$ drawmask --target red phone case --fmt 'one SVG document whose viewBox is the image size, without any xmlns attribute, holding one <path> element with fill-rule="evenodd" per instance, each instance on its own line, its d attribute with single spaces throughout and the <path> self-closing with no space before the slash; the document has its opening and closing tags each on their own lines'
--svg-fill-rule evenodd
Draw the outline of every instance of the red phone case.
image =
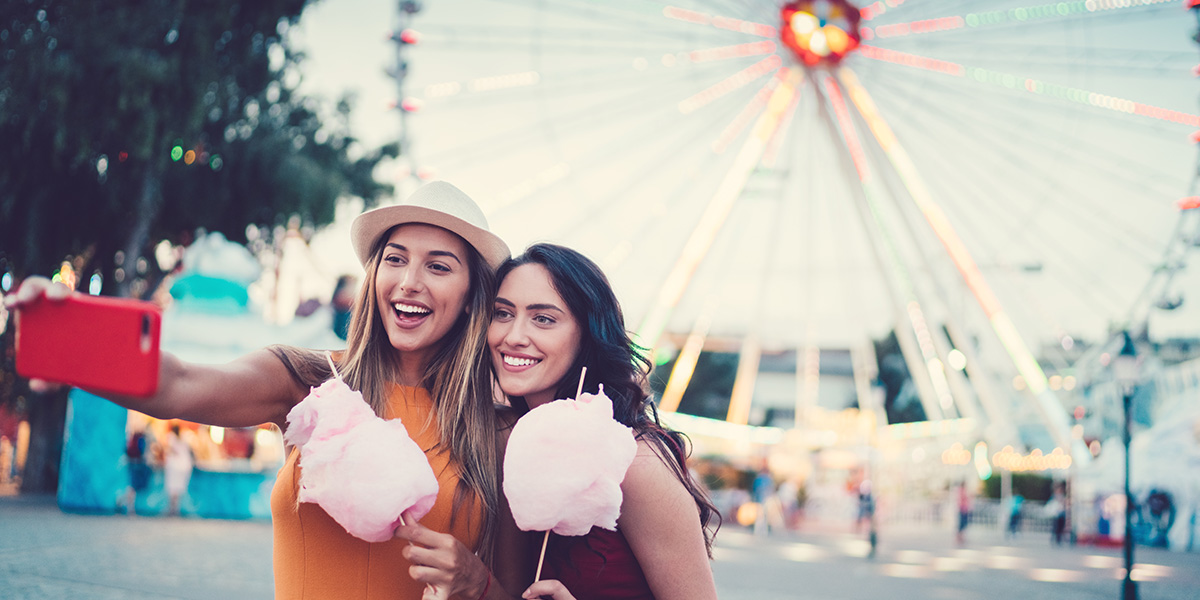
<svg viewBox="0 0 1200 600">
<path fill-rule="evenodd" d="M 16 368 L 19 375 L 68 384 L 90 390 L 139 397 L 151 396 L 157 389 L 160 357 L 159 348 L 161 309 L 152 303 L 136 300 L 75 294 L 66 300 L 56 301 L 41 299 L 16 311 Z"/>
</svg>

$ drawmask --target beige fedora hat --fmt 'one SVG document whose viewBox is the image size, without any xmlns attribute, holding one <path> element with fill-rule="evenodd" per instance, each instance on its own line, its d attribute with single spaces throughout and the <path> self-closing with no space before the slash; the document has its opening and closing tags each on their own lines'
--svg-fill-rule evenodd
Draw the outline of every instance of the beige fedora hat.
<svg viewBox="0 0 1200 600">
<path fill-rule="evenodd" d="M 374 246 L 382 235 L 393 227 L 405 223 L 422 223 L 441 227 L 458 235 L 474 247 L 489 265 L 494 269 L 510 257 L 510 250 L 501 238 L 490 232 L 484 213 L 469 196 L 453 185 L 443 181 L 434 181 L 421 186 L 400 204 L 378 208 L 363 213 L 354 220 L 351 230 L 351 239 L 355 252 L 361 263 L 365 265 Z"/>
</svg>

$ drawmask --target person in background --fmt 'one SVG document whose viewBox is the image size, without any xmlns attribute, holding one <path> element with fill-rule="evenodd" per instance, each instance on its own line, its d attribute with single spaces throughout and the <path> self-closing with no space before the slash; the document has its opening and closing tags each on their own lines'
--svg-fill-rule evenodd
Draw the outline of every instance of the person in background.
<svg viewBox="0 0 1200 600">
<path fill-rule="evenodd" d="M 14 454 L 14 449 L 12 444 L 8 437 L 0 435 L 0 484 L 7 484 L 11 477 Z"/>
<path fill-rule="evenodd" d="M 957 527 L 956 540 L 957 545 L 961 547 L 965 544 L 965 531 L 969 523 L 972 507 L 972 500 L 966 480 L 958 486 L 957 495 L 958 523 Z"/>
<path fill-rule="evenodd" d="M 151 475 L 151 469 L 147 462 L 147 452 L 151 441 L 148 436 L 148 427 L 144 427 L 133 432 L 128 439 L 126 444 L 125 455 L 126 464 L 129 477 L 129 483 L 120 503 L 120 508 L 127 514 L 133 516 L 136 511 L 136 502 L 138 494 L 144 491 L 148 486 Z"/>
<path fill-rule="evenodd" d="M 1014 494 L 1011 499 L 1008 524 L 1008 536 L 1015 537 L 1018 533 L 1020 528 L 1024 498 L 1021 494 Z"/>
<path fill-rule="evenodd" d="M 500 282 L 487 339 L 498 384 L 518 413 L 576 394 L 582 368 L 587 366 L 582 392 L 598 393 L 600 386 L 613 403 L 614 419 L 633 430 L 639 448 L 622 484 L 623 500 L 615 532 L 594 527 L 585 537 L 567 538 L 551 534 L 542 579 L 525 590 L 524 598 L 581 599 L 641 598 L 663 600 L 709 600 L 717 598 L 710 564 L 712 536 L 710 529 L 720 517 L 699 484 L 689 476 L 683 435 L 661 426 L 645 385 L 649 364 L 627 334 L 619 303 L 601 269 L 577 251 L 551 244 L 534 244 L 520 257 L 507 261 L 498 271 Z"/>
<path fill-rule="evenodd" d="M 168 497 L 168 507 L 167 514 L 173 516 L 180 516 L 182 498 L 187 492 L 194 465 L 194 455 L 191 446 L 181 435 L 181 427 L 176 423 L 170 426 L 168 434 L 164 437 L 164 460 L 163 464 L 164 478 L 164 487 Z"/>
<path fill-rule="evenodd" d="M 341 340 L 346 340 L 353 306 L 355 289 L 357 285 L 356 277 L 349 275 L 342 275 L 337 281 L 331 300 L 331 305 L 333 313 L 332 326 L 334 332 Z"/>
</svg>

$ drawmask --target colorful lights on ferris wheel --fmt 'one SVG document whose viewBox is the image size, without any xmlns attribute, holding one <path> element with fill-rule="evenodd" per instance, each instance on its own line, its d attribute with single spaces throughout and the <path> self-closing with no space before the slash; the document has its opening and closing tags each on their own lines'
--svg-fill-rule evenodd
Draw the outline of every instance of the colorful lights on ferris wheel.
<svg viewBox="0 0 1200 600">
<path fill-rule="evenodd" d="M 882 14 L 886 13 L 889 8 L 894 8 L 903 4 L 905 0 L 880 0 L 861 9 L 860 12 L 863 20 L 870 20 Z"/>
<path fill-rule="evenodd" d="M 972 79 L 981 83 L 986 83 L 1015 90 L 1023 90 L 1027 92 L 1100 108 L 1171 122 L 1200 127 L 1200 116 L 1076 88 L 977 67 L 966 67 L 960 64 L 871 46 L 861 46 L 858 53 L 872 59 Z"/>
<path fill-rule="evenodd" d="M 775 37 L 777 32 L 775 28 L 769 25 L 723 16 L 717 16 L 673 6 L 665 6 L 662 11 L 663 16 L 672 19 L 700 25 L 707 25 L 712 27 L 765 37 Z"/>
<path fill-rule="evenodd" d="M 863 27 L 861 31 L 863 39 L 896 37 L 957 29 L 965 27 L 975 28 L 1054 18 L 1069 17 L 1082 14 L 1141 7 L 1169 2 L 1173 0 L 1089 0 L 1085 1 L 1060 2 L 967 14 L 963 16 L 950 16 L 934 19 L 884 25 L 875 28 Z M 875 6 L 883 3 L 878 2 L 861 11 L 865 21 L 883 13 L 869 10 Z"/>
<path fill-rule="evenodd" d="M 886 25 L 882 25 L 875 28 L 863 27 L 860 31 L 863 39 L 900 37 L 912 34 L 916 34 L 957 29 L 964 27 L 965 19 L 960 16 L 947 17 Z"/>
<path fill-rule="evenodd" d="M 722 154 L 737 137 L 749 126 L 752 121 L 766 105 L 773 92 L 785 78 L 789 69 L 785 67 L 779 69 L 773 78 L 766 83 L 721 132 L 711 146 L 714 153 Z"/>
<path fill-rule="evenodd" d="M 810 67 L 819 65 L 828 66 L 838 64 L 846 54 L 858 47 L 861 42 L 859 23 L 861 19 L 859 10 L 844 0 L 794 0 L 782 6 L 781 13 L 782 24 L 780 38 L 802 63 Z"/>
<path fill-rule="evenodd" d="M 965 74 L 965 69 L 962 65 L 955 63 L 867 45 L 862 45 L 857 52 L 863 55 L 876 60 L 934 71 L 961 77 Z"/>
<path fill-rule="evenodd" d="M 781 67 L 783 62 L 778 55 L 772 55 L 744 69 L 692 96 L 681 101 L 677 106 L 679 111 L 683 114 L 688 114 L 739 88 L 743 87 L 762 76 Z"/>
<path fill-rule="evenodd" d="M 687 54 L 689 60 L 694 63 L 722 60 L 775 53 L 776 45 L 771 39 L 757 42 L 693 51 Z"/>
</svg>

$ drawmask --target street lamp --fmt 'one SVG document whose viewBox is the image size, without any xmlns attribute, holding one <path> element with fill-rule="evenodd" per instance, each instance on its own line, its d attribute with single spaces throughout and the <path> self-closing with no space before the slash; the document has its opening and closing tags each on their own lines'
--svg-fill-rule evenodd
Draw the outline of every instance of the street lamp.
<svg viewBox="0 0 1200 600">
<path fill-rule="evenodd" d="M 1125 508 L 1124 559 L 1125 572 L 1122 590 L 1122 600 L 1138 600 L 1136 583 L 1132 578 L 1134 544 L 1132 524 L 1132 514 L 1134 503 L 1130 488 L 1130 441 L 1131 403 L 1139 381 L 1140 361 L 1130 333 L 1126 330 L 1122 332 L 1123 345 L 1119 353 L 1112 362 L 1114 379 L 1121 388 L 1123 403 L 1123 440 L 1125 456 L 1124 490 L 1126 503 Z"/>
</svg>

